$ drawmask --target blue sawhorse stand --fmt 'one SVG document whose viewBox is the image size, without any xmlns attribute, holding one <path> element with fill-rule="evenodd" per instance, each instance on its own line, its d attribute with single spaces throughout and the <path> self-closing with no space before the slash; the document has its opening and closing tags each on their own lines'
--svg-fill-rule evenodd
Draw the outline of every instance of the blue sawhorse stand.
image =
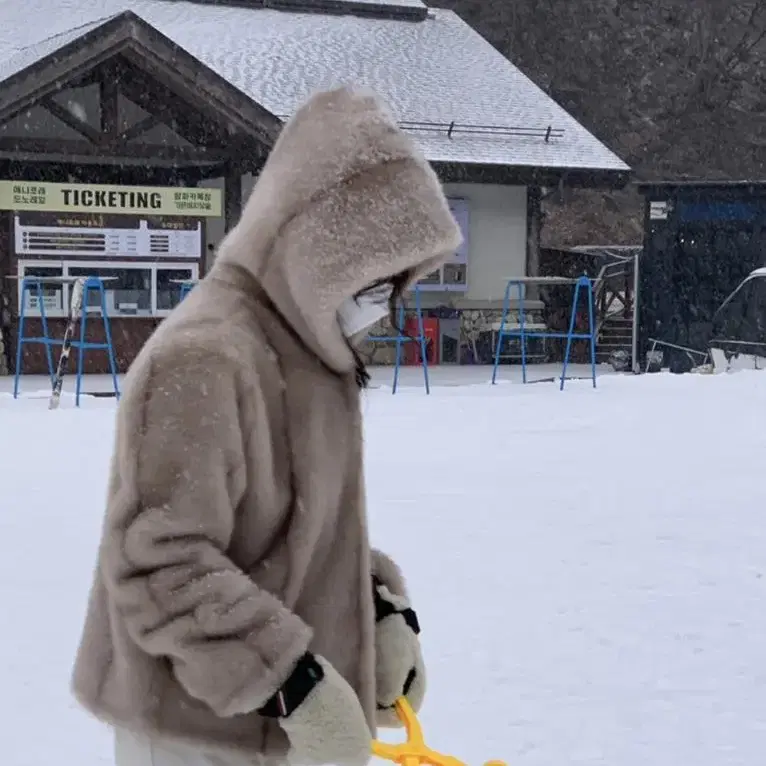
<svg viewBox="0 0 766 766">
<path fill-rule="evenodd" d="M 527 383 L 526 339 L 535 337 L 542 338 L 566 338 L 567 341 L 560 382 L 560 390 L 564 389 L 568 364 L 573 340 L 589 340 L 590 352 L 591 375 L 594 389 L 596 385 L 595 333 L 593 291 L 591 279 L 586 276 L 581 276 L 574 283 L 574 291 L 568 332 L 529 332 L 525 330 L 524 288 L 527 282 L 523 280 L 509 280 L 505 290 L 502 315 L 497 341 L 492 378 L 492 384 L 496 384 L 496 379 L 503 340 L 507 337 L 516 337 L 520 338 L 523 383 Z M 510 294 L 513 287 L 517 287 L 519 306 L 519 329 L 506 329 L 505 326 L 510 308 Z M 588 333 L 575 333 L 575 328 L 579 298 L 582 292 L 587 303 L 588 315 Z"/>
<path fill-rule="evenodd" d="M 405 310 L 403 302 L 400 302 L 397 312 L 397 323 L 399 331 L 396 335 L 388 336 L 368 336 L 367 340 L 373 342 L 392 342 L 396 344 L 396 350 L 392 394 L 397 393 L 402 350 L 405 343 L 410 342 L 418 342 L 420 347 L 426 394 L 430 394 L 430 387 L 427 354 L 427 344 L 424 329 L 419 288 L 415 287 L 414 291 L 415 299 L 415 307 L 418 330 L 418 334 L 415 338 L 402 334 L 405 318 Z"/>
<path fill-rule="evenodd" d="M 116 364 L 103 280 L 97 277 L 88 277 L 83 282 L 83 292 L 79 318 L 80 328 L 79 340 L 71 342 L 71 347 L 77 349 L 78 353 L 76 380 L 76 405 L 79 408 L 82 385 L 84 354 L 86 350 L 106 350 L 108 357 L 116 399 L 120 396 Z M 64 340 L 51 338 L 44 303 L 43 287 L 46 283 L 45 278 L 30 277 L 22 279 L 14 387 L 14 398 L 18 397 L 19 382 L 22 372 L 23 346 L 27 344 L 41 344 L 45 346 L 46 358 L 52 389 L 55 383 L 56 374 L 54 368 L 52 346 L 63 346 Z M 99 294 L 99 306 L 104 329 L 105 343 L 85 341 L 86 334 L 89 297 L 92 290 Z M 26 318 L 26 297 L 28 293 L 37 296 L 42 328 L 42 336 L 28 336 L 24 334 Z M 70 317 L 71 322 L 75 317 Z"/>
</svg>

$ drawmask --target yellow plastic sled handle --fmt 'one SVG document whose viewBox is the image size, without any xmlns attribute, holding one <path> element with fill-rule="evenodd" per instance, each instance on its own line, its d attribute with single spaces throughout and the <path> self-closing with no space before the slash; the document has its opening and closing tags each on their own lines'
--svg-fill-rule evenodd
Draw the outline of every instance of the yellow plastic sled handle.
<svg viewBox="0 0 766 766">
<path fill-rule="evenodd" d="M 396 711 L 405 728 L 406 734 L 406 742 L 399 744 L 388 744 L 375 739 L 372 744 L 372 751 L 374 755 L 402 766 L 466 766 L 463 762 L 451 756 L 445 755 L 431 749 L 425 744 L 421 725 L 415 713 L 405 697 L 400 697 L 395 704 Z M 488 761 L 484 766 L 507 766 L 503 761 Z"/>
</svg>

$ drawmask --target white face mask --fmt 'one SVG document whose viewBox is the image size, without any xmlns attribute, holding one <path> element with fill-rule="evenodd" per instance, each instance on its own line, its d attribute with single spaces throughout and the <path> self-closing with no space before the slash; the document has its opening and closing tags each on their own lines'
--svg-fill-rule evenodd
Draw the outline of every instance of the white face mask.
<svg viewBox="0 0 766 766">
<path fill-rule="evenodd" d="M 342 331 L 346 338 L 352 338 L 373 325 L 389 313 L 389 302 L 392 292 L 392 286 L 387 284 L 374 287 L 352 298 L 346 300 L 341 306 L 338 312 L 338 320 Z"/>
</svg>

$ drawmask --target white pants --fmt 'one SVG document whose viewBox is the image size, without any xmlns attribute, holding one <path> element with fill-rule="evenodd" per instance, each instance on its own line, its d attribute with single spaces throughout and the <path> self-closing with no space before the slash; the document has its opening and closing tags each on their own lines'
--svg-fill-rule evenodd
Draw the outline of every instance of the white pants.
<svg viewBox="0 0 766 766">
<path fill-rule="evenodd" d="M 159 741 L 118 727 L 115 731 L 115 766 L 258 766 L 260 759 L 256 756 L 251 759 L 240 755 L 225 753 L 209 753 L 181 743 Z"/>
</svg>

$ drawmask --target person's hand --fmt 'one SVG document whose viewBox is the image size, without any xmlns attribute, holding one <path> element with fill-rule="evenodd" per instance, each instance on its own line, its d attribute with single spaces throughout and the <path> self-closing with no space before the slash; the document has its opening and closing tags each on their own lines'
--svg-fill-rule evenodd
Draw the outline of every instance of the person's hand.
<svg viewBox="0 0 766 766">
<path fill-rule="evenodd" d="M 405 597 L 393 594 L 385 584 L 374 576 L 373 581 L 376 616 L 376 698 L 377 704 L 376 719 L 378 727 L 397 728 L 403 725 L 396 713 L 394 704 L 399 697 L 405 696 L 415 712 L 419 712 L 425 693 L 425 669 L 418 635 L 420 631 L 417 616 Z"/>
<path fill-rule="evenodd" d="M 325 658 L 308 654 L 299 663 L 287 682 L 259 712 L 275 718 L 288 737 L 290 747 L 287 756 L 288 762 L 296 766 L 319 766 L 323 764 L 338 766 L 365 766 L 371 758 L 372 736 L 356 692 Z"/>
</svg>

